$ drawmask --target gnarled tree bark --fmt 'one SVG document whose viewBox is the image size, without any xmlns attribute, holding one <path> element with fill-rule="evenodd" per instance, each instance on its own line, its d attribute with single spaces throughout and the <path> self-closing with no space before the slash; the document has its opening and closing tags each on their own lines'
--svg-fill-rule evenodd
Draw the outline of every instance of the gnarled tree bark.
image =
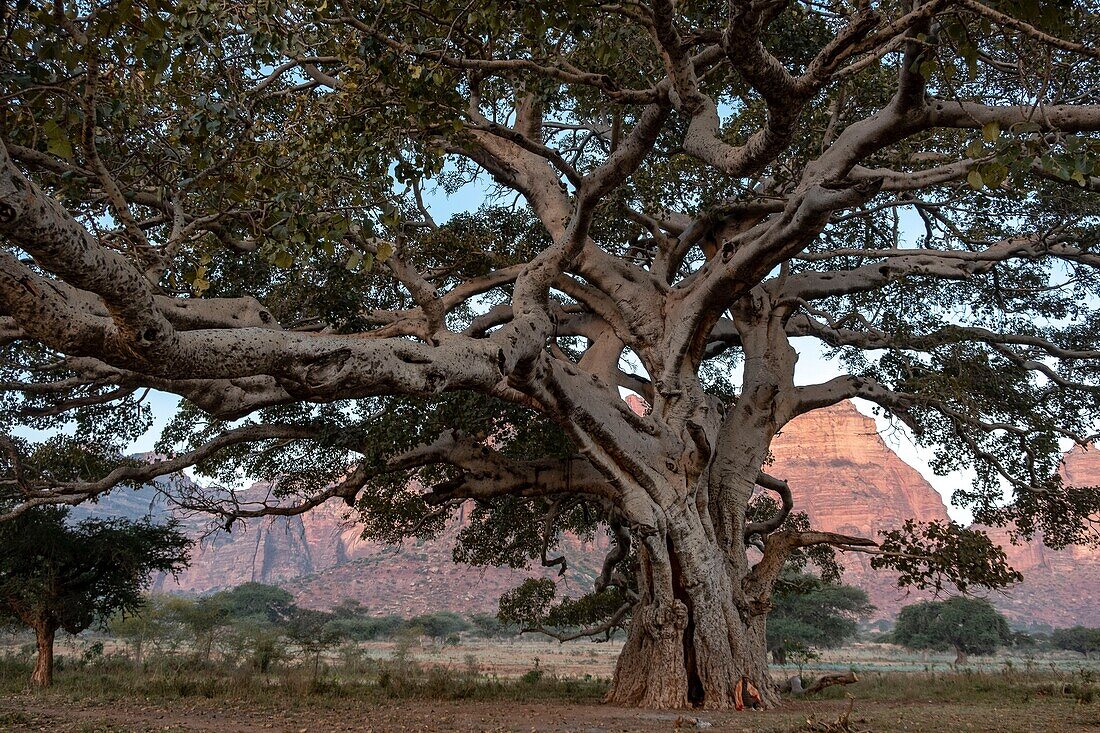
<svg viewBox="0 0 1100 733">
<path fill-rule="evenodd" d="M 871 539 L 792 529 L 793 493 L 765 470 L 772 438 L 797 415 L 859 396 L 916 429 L 930 424 L 951 463 L 962 454 L 1027 498 L 1021 510 L 1091 506 L 1050 489 L 1058 439 L 1089 444 L 1100 409 L 1097 393 L 1095 233 L 1073 225 L 1090 210 L 1068 194 L 1047 210 L 973 222 L 980 198 L 1012 195 L 1003 158 L 1037 181 L 1018 202 L 1039 210 L 1047 187 L 1085 197 L 1100 189 L 1081 152 L 1100 127 L 1089 22 L 1061 37 L 973 0 L 831 4 L 731 0 L 728 4 L 598 3 L 552 12 L 536 2 L 472 8 L 428 0 L 414 5 L 338 3 L 269 17 L 242 3 L 215 3 L 198 49 L 191 24 L 145 10 L 179 72 L 164 98 L 152 92 L 147 33 L 106 13 L 12 13 L 0 51 L 5 121 L 0 148 L 0 419 L 5 428 L 96 411 L 138 414 L 147 390 L 170 391 L 204 413 L 162 461 L 117 465 L 93 475 L 45 470 L 23 439 L 0 434 L 0 521 L 46 504 L 74 504 L 204 465 L 301 446 L 288 460 L 305 489 L 247 505 L 232 491 L 176 495 L 185 506 L 214 513 L 227 529 L 239 518 L 300 514 L 335 498 L 368 513 L 378 485 L 407 537 L 466 502 L 520 499 L 549 506 L 539 523 L 553 535 L 561 508 L 581 504 L 613 529 L 616 543 L 597 584 L 633 602 L 628 639 L 607 699 L 620 704 L 721 709 L 746 704 L 750 684 L 770 706 L 778 697 L 767 675 L 766 619 L 777 578 L 791 553 L 814 544 L 868 550 Z M 485 175 L 530 218 L 518 236 L 494 220 L 437 224 L 421 187 L 440 157 Z M 443 393 L 463 393 L 554 426 L 566 447 L 518 457 L 508 450 L 514 424 L 471 433 L 426 419 Z M 845 351 L 847 373 L 819 384 L 795 384 L 799 337 Z M 956 95 L 957 38 L 984 79 Z M 927 226 L 920 243 L 904 241 L 895 212 L 909 207 Z M 760 489 L 780 496 L 777 514 L 749 522 L 750 503 Z M 386 408 L 407 406 L 411 447 L 388 431 Z M 49 33 L 57 55 L 23 74 L 39 35 Z M 416 160 L 424 164 L 403 193 L 392 182 Z M 705 376 L 708 364 L 732 354 L 721 380 Z M 431 486 L 410 499 L 408 479 L 417 472 Z M 627 391 L 645 398 L 645 415 L 623 401 Z M 793 27 L 806 44 L 779 49 Z M 1066 175 L 1042 162 L 1065 153 Z M 98 65 L 100 46 L 115 58 L 109 72 Z M 1007 373 L 1013 389 L 989 388 Z"/>
</svg>

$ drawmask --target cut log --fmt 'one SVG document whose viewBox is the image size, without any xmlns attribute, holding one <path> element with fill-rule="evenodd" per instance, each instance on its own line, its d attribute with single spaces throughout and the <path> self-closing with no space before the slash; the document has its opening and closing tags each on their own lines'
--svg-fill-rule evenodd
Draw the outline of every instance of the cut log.
<svg viewBox="0 0 1100 733">
<path fill-rule="evenodd" d="M 821 677 L 805 690 L 805 695 L 813 695 L 828 687 L 836 685 L 846 685 L 858 682 L 858 678 L 854 672 L 850 672 L 843 675 L 836 674 L 834 675 L 825 675 Z"/>
</svg>

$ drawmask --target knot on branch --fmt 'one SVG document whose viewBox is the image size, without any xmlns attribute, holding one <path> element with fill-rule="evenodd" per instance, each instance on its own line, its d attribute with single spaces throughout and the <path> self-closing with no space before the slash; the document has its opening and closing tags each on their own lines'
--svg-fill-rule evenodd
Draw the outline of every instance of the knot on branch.
<svg viewBox="0 0 1100 733">
<path fill-rule="evenodd" d="M 322 389 L 329 385 L 336 383 L 344 372 L 347 364 L 351 358 L 351 351 L 347 349 L 339 349 L 323 356 L 311 362 L 306 368 L 303 380 L 304 386 L 310 389 Z"/>
<path fill-rule="evenodd" d="M 655 639 L 673 639 L 682 635 L 688 624 L 689 616 L 687 606 L 679 600 L 674 600 L 670 603 L 664 604 L 655 604 L 643 610 L 641 614 L 641 621 L 647 634 Z"/>
</svg>

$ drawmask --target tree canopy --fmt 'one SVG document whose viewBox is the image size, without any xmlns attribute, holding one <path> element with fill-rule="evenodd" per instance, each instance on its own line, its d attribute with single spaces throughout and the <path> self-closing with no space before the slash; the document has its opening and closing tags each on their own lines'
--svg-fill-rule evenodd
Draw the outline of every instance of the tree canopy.
<svg viewBox="0 0 1100 733">
<path fill-rule="evenodd" d="M 874 610 L 863 590 L 852 586 L 829 582 L 810 574 L 800 573 L 783 576 L 783 584 L 775 594 L 773 600 L 775 607 L 769 614 L 767 629 L 767 646 L 776 662 L 783 663 L 789 653 L 807 654 L 813 649 L 826 649 L 838 646 L 854 637 L 858 630 L 858 621 Z"/>
<path fill-rule="evenodd" d="M 1053 630 L 1050 639 L 1052 645 L 1060 649 L 1078 652 L 1089 658 L 1091 653 L 1100 651 L 1100 629 L 1081 626 L 1076 626 L 1070 628 Z"/>
<path fill-rule="evenodd" d="M 967 654 L 989 654 L 1012 640 L 1012 634 L 1004 617 L 987 601 L 982 599 L 957 596 L 945 601 L 927 601 L 903 607 L 899 614 L 893 633 L 895 642 L 912 649 L 923 650 L 941 650 L 954 649 L 957 654 L 956 662 L 965 662 Z"/>
<path fill-rule="evenodd" d="M 218 600 L 229 616 L 242 617 L 254 616 L 265 618 L 270 621 L 276 621 L 290 613 L 295 605 L 293 595 L 288 591 L 280 587 L 256 582 L 248 582 L 218 594 Z"/>
<path fill-rule="evenodd" d="M 0 21 L 0 350 L 0 489 L 13 501 L 8 517 L 45 503 L 76 503 L 193 467 L 209 486 L 181 488 L 176 500 L 232 523 L 240 517 L 304 512 L 332 498 L 356 508 L 371 538 L 435 535 L 457 511 L 469 511 L 455 559 L 475 563 L 565 565 L 556 552 L 560 533 L 609 533 L 613 542 L 592 598 L 558 609 L 564 617 L 586 608 L 595 631 L 632 621 L 610 699 L 636 705 L 729 707 L 746 676 L 774 703 L 765 674 L 765 619 L 778 575 L 791 555 L 826 546 L 868 552 L 918 585 L 1008 583 L 1017 577 L 985 537 L 953 525 L 908 526 L 884 539 L 841 536 L 796 523 L 790 486 L 766 469 L 769 441 L 793 417 L 853 397 L 869 401 L 935 453 L 935 470 L 972 469 L 976 480 L 953 497 L 985 525 L 1007 524 L 1056 546 L 1094 539 L 1100 491 L 1062 485 L 1055 473 L 1063 445 L 1093 440 L 1100 411 L 1097 225 L 1100 13 L 1087 0 L 739 0 L 392 2 L 374 1 L 62 0 L 7 6 Z M 126 459 L 124 447 L 150 425 L 149 389 L 183 398 L 151 461 Z M 839 377 L 795 382 L 798 353 L 818 349 L 834 360 Z M 231 491 L 243 475 L 271 482 L 271 495 L 257 501 Z M 776 497 L 771 514 L 752 513 L 759 490 Z"/>
<path fill-rule="evenodd" d="M 116 613 L 133 613 L 145 603 L 144 593 L 154 573 L 173 573 L 186 567 L 192 542 L 172 524 L 88 519 L 74 525 L 66 523 L 67 509 L 37 508 L 0 525 L 0 621 L 29 626 L 36 632 L 39 659 L 31 679 L 34 684 L 48 686 L 52 680 L 53 639 L 58 628 L 76 634 Z"/>
</svg>

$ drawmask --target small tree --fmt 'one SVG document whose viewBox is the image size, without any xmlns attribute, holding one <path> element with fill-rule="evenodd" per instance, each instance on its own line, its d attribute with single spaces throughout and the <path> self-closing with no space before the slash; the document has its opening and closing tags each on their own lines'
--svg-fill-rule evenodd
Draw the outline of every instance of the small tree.
<svg viewBox="0 0 1100 733">
<path fill-rule="evenodd" d="M 251 615 L 233 620 L 230 637 L 234 643 L 234 652 L 237 659 L 245 659 L 254 670 L 266 675 L 273 665 L 283 659 L 286 654 L 282 638 L 282 626 L 260 615 Z"/>
<path fill-rule="evenodd" d="M 358 619 L 368 617 L 370 614 L 368 608 L 358 600 L 350 598 L 345 598 L 331 609 L 331 613 L 337 618 L 344 619 Z"/>
<path fill-rule="evenodd" d="M 65 524 L 68 510 L 52 508 L 29 511 L 0 526 L 0 615 L 33 628 L 36 634 L 37 660 L 30 683 L 45 687 L 52 683 L 54 637 L 58 628 L 76 634 L 116 613 L 133 613 L 144 604 L 143 593 L 153 572 L 177 572 L 187 566 L 187 554 L 192 542 L 171 523 L 159 526 L 148 521 L 103 520 L 87 519 L 75 525 Z"/>
<path fill-rule="evenodd" d="M 503 622 L 499 617 L 494 614 L 476 613 L 469 616 L 469 620 L 473 627 L 473 633 L 477 636 L 485 638 L 506 638 L 515 636 L 521 631 L 517 625 Z"/>
<path fill-rule="evenodd" d="M 178 597 L 170 599 L 167 604 L 167 612 L 171 619 L 183 627 L 191 634 L 196 654 L 205 662 L 209 661 L 217 632 L 230 624 L 231 616 L 221 593 L 196 599 Z"/>
<path fill-rule="evenodd" d="M 285 633 L 288 639 L 297 646 L 306 657 L 313 660 L 313 678 L 318 677 L 321 655 L 341 642 L 343 638 L 339 627 L 331 623 L 334 619 L 332 614 L 310 609 L 296 608 L 285 620 Z"/>
<path fill-rule="evenodd" d="M 147 644 L 163 636 L 165 629 L 165 607 L 163 599 L 153 596 L 148 596 L 140 609 L 134 613 L 117 613 L 108 621 L 108 628 L 114 636 L 125 641 L 131 648 L 135 667 L 141 669 L 144 662 L 144 651 Z"/>
<path fill-rule="evenodd" d="M 788 653 L 805 652 L 812 648 L 830 648 L 840 645 L 857 633 L 857 620 L 873 611 L 875 607 L 869 603 L 866 593 L 858 588 L 827 581 L 812 575 L 799 573 L 788 576 L 774 598 L 774 607 L 767 622 L 767 641 L 768 649 L 776 663 L 784 664 Z"/>
<path fill-rule="evenodd" d="M 1092 628 L 1081 626 L 1077 626 L 1067 629 L 1057 629 L 1051 635 L 1051 642 L 1056 648 L 1081 653 L 1087 660 L 1092 652 L 1100 651 L 1100 628 Z"/>
<path fill-rule="evenodd" d="M 413 618 L 409 624 L 413 626 L 419 626 L 425 635 L 435 641 L 443 640 L 450 636 L 470 629 L 471 625 L 466 619 L 456 613 L 448 611 L 439 611 Z"/>
<path fill-rule="evenodd" d="M 956 664 L 965 664 L 969 654 L 989 654 L 1011 639 L 1011 634 L 1007 621 L 988 601 L 958 596 L 942 602 L 923 602 L 904 607 L 899 614 L 893 637 L 895 642 L 911 649 L 945 650 L 952 648 L 956 651 Z"/>
<path fill-rule="evenodd" d="M 227 615 L 238 618 L 264 616 L 270 621 L 276 621 L 290 614 L 294 606 L 294 596 L 281 587 L 254 582 L 248 582 L 216 595 Z"/>
</svg>

